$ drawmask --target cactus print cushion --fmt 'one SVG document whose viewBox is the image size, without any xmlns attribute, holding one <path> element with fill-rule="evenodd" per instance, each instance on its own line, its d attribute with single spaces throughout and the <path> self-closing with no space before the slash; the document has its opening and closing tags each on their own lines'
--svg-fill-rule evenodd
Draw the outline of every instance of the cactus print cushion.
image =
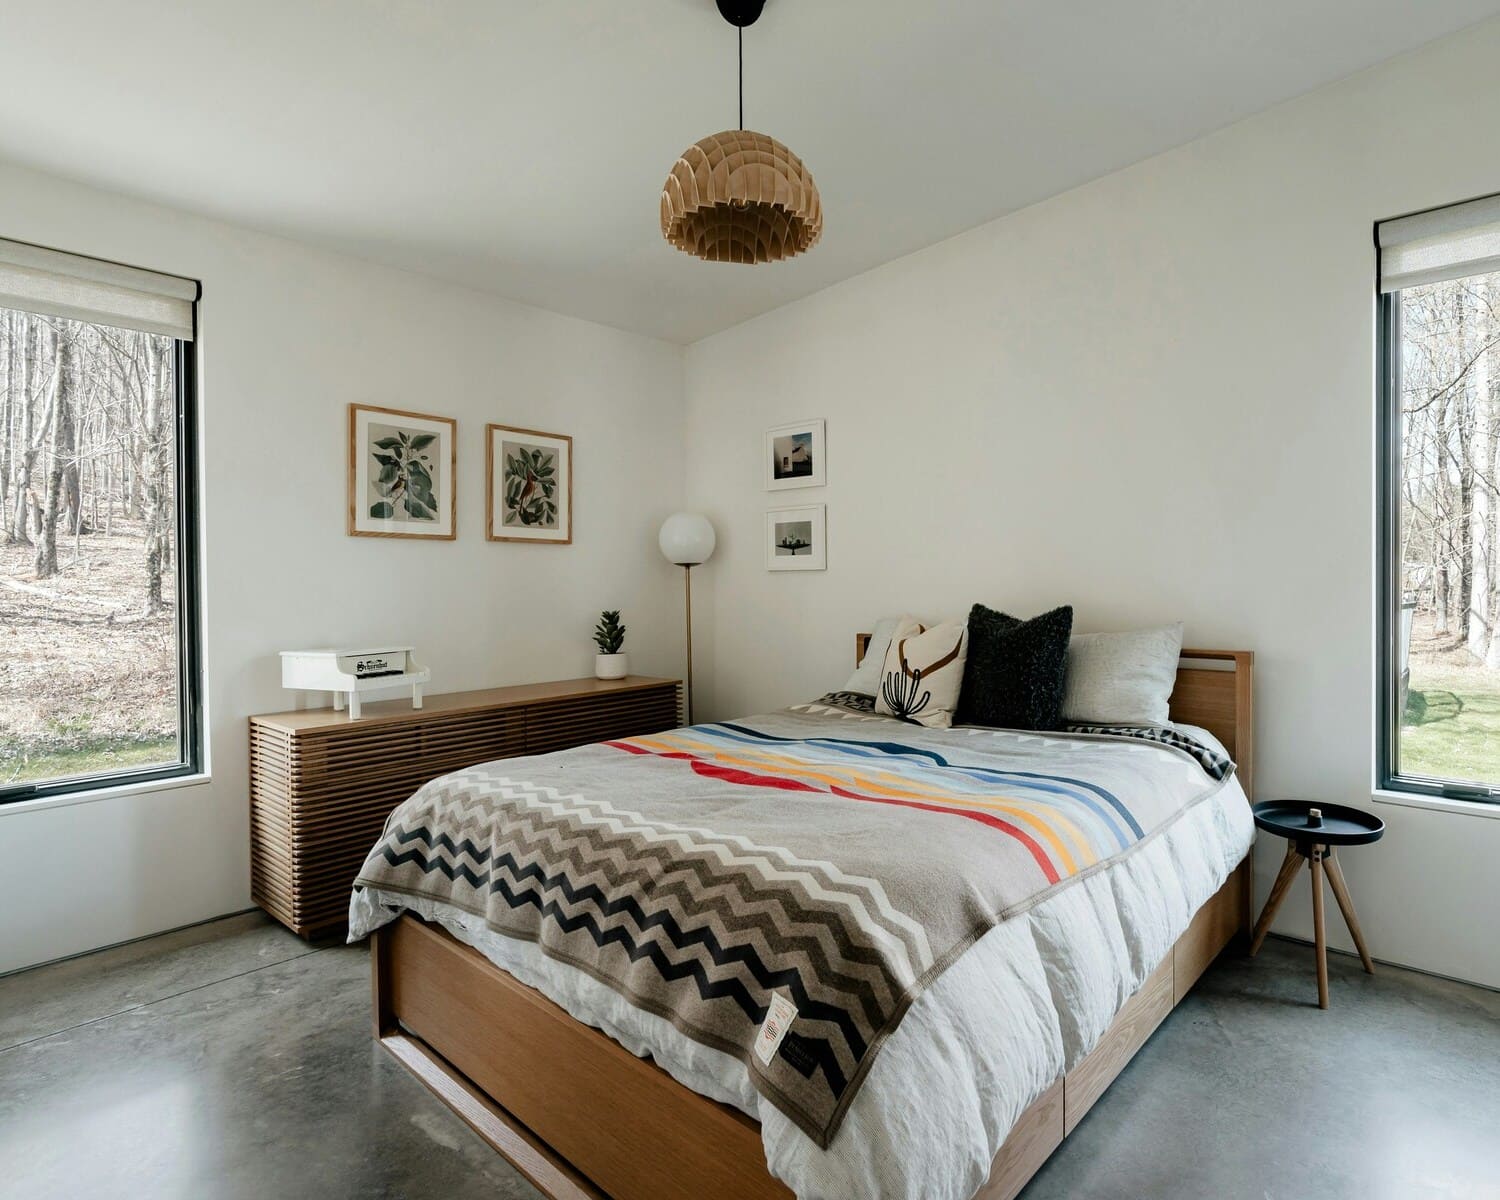
<svg viewBox="0 0 1500 1200">
<path fill-rule="evenodd" d="M 897 630 L 886 654 L 875 711 L 930 728 L 945 729 L 952 725 L 963 679 L 969 638 L 966 624 L 959 618 L 924 630 L 917 624 Z"/>
<path fill-rule="evenodd" d="M 1073 616 L 1072 606 L 1064 606 L 1024 621 L 975 603 L 970 613 L 968 665 L 955 717 L 958 723 L 1019 730 L 1055 730 L 1061 727 L 1066 661 Z"/>
</svg>

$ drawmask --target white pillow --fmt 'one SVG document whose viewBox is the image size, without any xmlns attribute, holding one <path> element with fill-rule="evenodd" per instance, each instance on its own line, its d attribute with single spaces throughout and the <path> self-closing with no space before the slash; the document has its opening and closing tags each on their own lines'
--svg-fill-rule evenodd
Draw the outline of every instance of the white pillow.
<svg viewBox="0 0 1500 1200">
<path fill-rule="evenodd" d="M 1075 634 L 1070 640 L 1066 661 L 1062 720 L 1069 724 L 1116 724 L 1161 725 L 1169 721 L 1169 699 L 1174 686 L 1182 642 L 1182 623 L 1159 628 L 1119 633 Z"/>
<path fill-rule="evenodd" d="M 925 630 L 913 621 L 898 627 L 886 655 L 880 693 L 876 696 L 875 711 L 879 714 L 898 717 L 932 728 L 950 728 L 958 701 L 968 646 L 967 620 L 955 619 Z"/>
<path fill-rule="evenodd" d="M 881 677 L 886 656 L 893 635 L 903 622 L 916 624 L 913 618 L 904 615 L 900 617 L 882 618 L 876 622 L 866 649 L 866 653 L 844 687 L 844 691 L 873 696 L 879 694 Z"/>
</svg>

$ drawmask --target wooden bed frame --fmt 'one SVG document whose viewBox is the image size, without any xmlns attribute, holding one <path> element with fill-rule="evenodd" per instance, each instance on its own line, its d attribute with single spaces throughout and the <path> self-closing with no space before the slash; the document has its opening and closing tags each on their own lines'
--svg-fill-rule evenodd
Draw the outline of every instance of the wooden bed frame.
<svg viewBox="0 0 1500 1200">
<path fill-rule="evenodd" d="M 598 1030 L 585 1025 L 439 928 L 407 914 L 371 936 L 374 1037 L 551 1200 L 790 1200 L 792 1192 L 768 1173 L 757 1121 L 686 1089 L 648 1059 L 637 1058 Z M 1204 904 L 1170 952 L 1120 1012 L 1095 1049 L 1024 1111 L 994 1161 L 989 1179 L 975 1200 L 1009 1200 L 1016 1196 L 1236 933 L 1248 935 L 1251 915 L 1252 864 L 1247 856 L 1216 895 Z M 1184 650 L 1171 702 L 1172 719 L 1208 728 L 1235 758 L 1247 797 L 1252 779 L 1252 653 L 1245 651 Z M 856 655 L 862 657 L 869 635 L 860 635 Z"/>
</svg>

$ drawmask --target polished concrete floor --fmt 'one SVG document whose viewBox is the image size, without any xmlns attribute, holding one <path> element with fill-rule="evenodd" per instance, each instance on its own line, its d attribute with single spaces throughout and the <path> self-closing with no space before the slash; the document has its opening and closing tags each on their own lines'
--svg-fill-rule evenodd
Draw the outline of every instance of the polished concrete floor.
<svg viewBox="0 0 1500 1200">
<path fill-rule="evenodd" d="M 310 947 L 257 915 L 245 915 L 0 979 L 0 1197 L 21 1198 L 238 1198 L 431 1197 L 435 1200 L 520 1200 L 537 1194 L 370 1039 L 367 957 L 362 947 Z M 1500 994 L 1387 968 L 1367 979 L 1352 959 L 1333 957 L 1333 1009 L 1316 1010 L 1309 948 L 1273 939 L 1255 962 L 1228 956 L 1172 1015 L 1026 1191 L 1024 1200 L 1168 1197 L 1261 1200 L 1344 1198 L 1500 1197 Z"/>
</svg>

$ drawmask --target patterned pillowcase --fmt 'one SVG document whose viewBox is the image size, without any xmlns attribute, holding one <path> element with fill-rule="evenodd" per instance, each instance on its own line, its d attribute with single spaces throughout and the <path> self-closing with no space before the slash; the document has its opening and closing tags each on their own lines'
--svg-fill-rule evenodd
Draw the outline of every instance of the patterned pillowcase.
<svg viewBox="0 0 1500 1200">
<path fill-rule="evenodd" d="M 875 714 L 875 699 L 873 695 L 845 690 L 827 693 L 816 700 L 803 705 L 793 705 L 793 709 L 801 710 L 816 707 L 826 707 L 839 709 L 851 714 Z"/>
<path fill-rule="evenodd" d="M 1210 746 L 1182 730 L 1171 726 L 1130 724 L 1117 726 L 1067 723 L 1064 727 L 1066 732 L 1097 734 L 1124 737 L 1156 742 L 1183 750 L 1193 757 L 1213 780 L 1222 780 L 1234 770 L 1235 764 L 1222 749 Z"/>
<path fill-rule="evenodd" d="M 1072 606 L 1062 606 L 1024 622 L 976 603 L 969 616 L 969 662 L 955 718 L 958 723 L 1000 728 L 1054 730 L 1060 728 L 1067 651 L 1073 616 Z"/>
<path fill-rule="evenodd" d="M 875 712 L 933 728 L 951 727 L 962 682 L 968 646 L 968 630 L 961 620 L 952 620 L 926 630 L 914 622 L 901 626 L 893 637 L 885 660 L 880 692 L 876 699 Z"/>
</svg>

